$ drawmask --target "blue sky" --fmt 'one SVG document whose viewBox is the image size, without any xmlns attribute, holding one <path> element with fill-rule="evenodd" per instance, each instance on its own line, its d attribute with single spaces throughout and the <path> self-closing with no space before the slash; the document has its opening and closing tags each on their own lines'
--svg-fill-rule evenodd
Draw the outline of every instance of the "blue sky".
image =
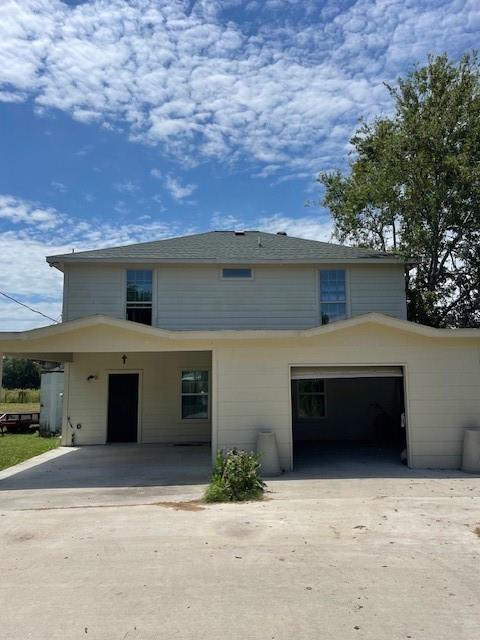
<svg viewBox="0 0 480 640">
<path fill-rule="evenodd" d="M 390 104 L 383 82 L 392 82 L 417 62 L 424 63 L 428 53 L 448 52 L 454 59 L 479 44 L 480 4 L 473 0 L 112 0 L 2 0 L 0 6 L 0 289 L 56 318 L 60 316 L 62 275 L 45 265 L 45 254 L 135 242 L 212 229 L 258 228 L 318 239 L 330 239 L 332 230 L 328 211 L 305 207 L 304 202 L 321 197 L 314 176 L 321 170 L 345 166 L 349 150 L 348 141 L 359 119 L 389 112 Z M 48 322 L 13 303 L 0 298 L 0 330 L 22 330 Z"/>
</svg>

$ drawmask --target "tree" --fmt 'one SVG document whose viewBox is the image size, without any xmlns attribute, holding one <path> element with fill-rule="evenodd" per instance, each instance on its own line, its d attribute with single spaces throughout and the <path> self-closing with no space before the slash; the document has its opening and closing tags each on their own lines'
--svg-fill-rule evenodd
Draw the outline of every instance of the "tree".
<svg viewBox="0 0 480 640">
<path fill-rule="evenodd" d="M 355 151 L 347 176 L 338 171 L 321 174 L 317 180 L 325 186 L 324 205 L 330 209 L 335 223 L 335 237 L 381 251 L 396 251 L 415 264 L 407 273 L 408 319 L 433 326 L 480 326 L 480 68 L 475 52 L 454 63 L 445 55 L 429 58 L 426 67 L 416 67 L 394 87 L 387 85 L 394 107 L 393 115 L 362 123 L 351 140 Z"/>
<path fill-rule="evenodd" d="M 5 358 L 3 366 L 3 381 L 2 386 L 7 389 L 27 389 L 32 388 L 37 390 L 40 386 L 40 368 L 38 364 L 30 360 L 15 358 Z"/>
</svg>

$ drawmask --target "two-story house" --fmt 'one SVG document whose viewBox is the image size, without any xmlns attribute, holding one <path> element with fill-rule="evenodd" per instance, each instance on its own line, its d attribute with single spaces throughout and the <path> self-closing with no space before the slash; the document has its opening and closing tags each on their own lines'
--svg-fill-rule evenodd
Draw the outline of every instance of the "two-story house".
<svg viewBox="0 0 480 640">
<path fill-rule="evenodd" d="M 408 463 L 415 467 L 459 467 L 464 428 L 478 424 L 480 413 L 480 330 L 438 330 L 406 321 L 405 263 L 395 255 L 256 231 L 219 231 L 146 243 L 47 257 L 49 264 L 64 273 L 63 323 L 25 332 L 0 334 L 0 351 L 65 363 L 63 444 L 87 445 L 120 442 L 159 443 L 211 443 L 212 453 L 226 447 L 254 448 L 258 430 L 269 429 L 275 433 L 284 469 L 294 466 L 296 452 L 303 449 L 327 451 L 331 442 L 353 447 L 366 442 L 408 450 Z"/>
</svg>

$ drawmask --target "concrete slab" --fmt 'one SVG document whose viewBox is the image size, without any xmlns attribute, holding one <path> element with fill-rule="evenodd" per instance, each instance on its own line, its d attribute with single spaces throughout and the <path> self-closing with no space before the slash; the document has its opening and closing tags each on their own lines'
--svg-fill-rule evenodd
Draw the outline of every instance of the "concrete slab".
<svg viewBox="0 0 480 640">
<path fill-rule="evenodd" d="M 459 473 L 415 472 L 402 468 L 402 477 L 395 476 L 397 466 L 371 470 L 369 477 L 344 477 L 341 471 L 324 478 L 311 478 L 308 473 L 287 474 L 268 483 L 267 500 L 257 503 L 216 505 L 182 502 L 184 495 L 199 499 L 203 484 L 181 484 L 178 469 L 167 477 L 178 485 L 154 486 L 146 470 L 130 469 L 135 451 L 127 448 L 109 463 L 111 472 L 101 472 L 92 464 L 98 454 L 93 449 L 82 461 L 91 463 L 90 472 L 50 474 L 38 469 L 45 488 L 32 489 L 33 471 L 8 479 L 11 488 L 0 492 L 1 640 L 125 639 L 130 640 L 197 639 L 266 640 L 358 639 L 477 640 L 480 619 L 480 478 Z M 138 454 L 159 480 L 163 476 L 155 469 L 162 457 L 166 465 L 186 459 L 194 452 L 152 453 Z M 83 459 L 75 453 L 58 458 L 57 464 Z M 192 482 L 205 471 L 198 451 L 198 475 L 189 476 Z M 90 477 L 90 485 L 83 489 L 78 485 Z"/>
<path fill-rule="evenodd" d="M 208 480 L 211 468 L 210 445 L 191 446 L 119 444 L 115 445 L 72 448 L 63 447 L 53 452 L 49 452 L 7 470 L 4 477 L 0 479 L 0 503 L 5 508 L 75 507 L 86 505 L 113 503 L 137 503 L 151 496 L 172 495 L 186 499 L 198 494 L 197 486 L 202 488 Z"/>
</svg>

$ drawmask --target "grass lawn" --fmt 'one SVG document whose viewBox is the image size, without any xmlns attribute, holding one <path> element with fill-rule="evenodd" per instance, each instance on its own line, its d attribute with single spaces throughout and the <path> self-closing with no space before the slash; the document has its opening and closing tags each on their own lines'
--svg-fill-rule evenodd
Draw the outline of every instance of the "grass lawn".
<svg viewBox="0 0 480 640">
<path fill-rule="evenodd" d="M 41 437 L 36 432 L 32 434 L 7 434 L 0 437 L 0 470 L 4 469 L 11 466 L 40 454 L 58 447 L 60 443 L 60 437 L 51 437 L 47 438 Z"/>
<path fill-rule="evenodd" d="M 5 413 L 19 413 L 40 412 L 40 403 L 0 403 L 0 414 Z"/>
</svg>

